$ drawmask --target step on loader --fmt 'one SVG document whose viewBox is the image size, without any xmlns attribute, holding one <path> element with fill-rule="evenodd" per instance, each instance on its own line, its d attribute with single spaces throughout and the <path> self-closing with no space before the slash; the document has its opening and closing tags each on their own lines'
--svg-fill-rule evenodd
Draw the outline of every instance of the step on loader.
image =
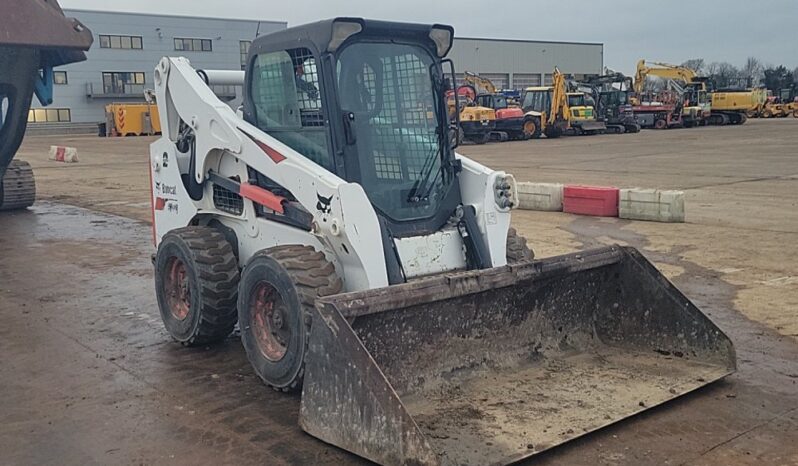
<svg viewBox="0 0 798 466">
<path fill-rule="evenodd" d="M 253 42 L 245 72 L 195 70 L 185 58 L 163 58 L 157 66 L 154 80 L 164 136 L 151 146 L 156 292 L 162 318 L 172 338 L 190 347 L 226 338 L 238 323 L 244 348 L 255 372 L 274 390 L 302 390 L 299 425 L 312 436 L 378 463 L 389 465 L 462 465 L 505 464 L 524 459 L 719 380 L 736 369 L 732 341 L 635 249 L 615 246 L 538 260 L 509 223 L 517 200 L 514 178 L 456 153 L 445 95 L 455 71 L 447 56 L 455 32 L 448 26 L 338 18 L 263 35 Z M 209 84 L 244 85 L 244 106 L 237 112 L 215 97 Z"/>
</svg>

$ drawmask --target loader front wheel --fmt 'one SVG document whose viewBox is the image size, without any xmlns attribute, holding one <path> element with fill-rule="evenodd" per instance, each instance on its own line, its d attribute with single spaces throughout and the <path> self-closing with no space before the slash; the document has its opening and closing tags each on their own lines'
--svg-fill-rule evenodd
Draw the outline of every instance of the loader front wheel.
<svg viewBox="0 0 798 466">
<path fill-rule="evenodd" d="M 527 246 L 527 241 L 525 237 L 519 235 L 515 229 L 511 227 L 508 231 L 506 251 L 506 255 L 507 263 L 510 264 L 534 259 L 534 251 Z"/>
<path fill-rule="evenodd" d="M 155 274 L 156 294 L 161 316 L 167 331 L 176 340 L 187 346 L 201 345 L 223 339 L 231 333 L 237 321 L 236 304 L 239 275 L 237 260 L 231 246 L 220 232 L 208 227 L 193 226 L 174 230 L 166 234 L 158 248 L 155 260 Z"/>
<path fill-rule="evenodd" d="M 242 341 L 249 360 L 256 372 L 266 384 L 277 390 L 290 391 L 300 387 L 304 373 L 304 358 L 308 347 L 315 298 L 339 293 L 343 285 L 333 266 L 322 253 L 309 246 L 290 245 L 271 248 L 259 252 L 252 257 L 244 268 L 239 287 L 238 310 Z"/>
</svg>

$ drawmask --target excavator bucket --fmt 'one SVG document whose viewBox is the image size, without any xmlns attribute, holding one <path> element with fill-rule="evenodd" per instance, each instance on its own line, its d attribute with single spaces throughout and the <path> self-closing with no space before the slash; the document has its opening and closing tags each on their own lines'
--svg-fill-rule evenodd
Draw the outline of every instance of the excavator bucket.
<svg viewBox="0 0 798 466">
<path fill-rule="evenodd" d="M 300 416 L 301 427 L 313 436 L 384 465 L 484 465 L 516 462 L 685 394 L 735 372 L 736 361 L 732 341 L 636 250 L 616 246 L 482 271 L 457 273 L 375 290 L 336 295 L 318 300 L 307 357 Z"/>
</svg>

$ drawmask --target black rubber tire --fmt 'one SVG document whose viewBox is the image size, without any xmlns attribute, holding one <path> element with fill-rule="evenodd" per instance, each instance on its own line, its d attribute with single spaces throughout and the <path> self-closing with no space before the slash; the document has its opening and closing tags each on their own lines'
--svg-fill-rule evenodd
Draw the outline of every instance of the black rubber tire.
<svg viewBox="0 0 798 466">
<path fill-rule="evenodd" d="M 0 182 L 0 211 L 9 210 L 24 209 L 31 206 L 35 202 L 36 192 L 35 180 L 31 166 L 27 162 L 16 160 L 12 160 Z"/>
<path fill-rule="evenodd" d="M 237 312 L 236 307 L 239 276 L 238 263 L 232 247 L 220 232 L 210 227 L 192 226 L 169 231 L 164 237 L 158 248 L 155 260 L 155 280 L 156 294 L 162 319 L 167 330 L 173 338 L 186 346 L 196 346 L 221 340 L 231 334 L 237 321 Z M 170 279 L 168 270 L 174 264 L 176 259 L 182 262 L 185 270 L 186 282 L 189 293 L 188 315 L 183 318 L 178 318 L 170 307 L 168 290 Z"/>
<path fill-rule="evenodd" d="M 528 247 L 526 238 L 519 235 L 515 229 L 511 227 L 508 231 L 506 251 L 506 259 L 508 264 L 517 263 L 519 262 L 533 260 L 535 256 L 533 250 Z"/>
<path fill-rule="evenodd" d="M 249 360 L 258 376 L 268 385 L 277 390 L 288 392 L 300 388 L 304 374 L 304 358 L 307 351 L 316 298 L 340 293 L 343 285 L 333 266 L 322 253 L 309 246 L 288 245 L 270 248 L 259 252 L 250 259 L 243 270 L 239 287 L 238 310 L 242 341 Z M 281 316 L 282 325 L 289 325 L 290 338 L 285 347 L 285 353 L 277 360 L 269 360 L 262 351 L 257 339 L 252 310 L 258 288 L 265 284 L 274 289 L 282 300 L 282 307 L 287 313 Z"/>
<path fill-rule="evenodd" d="M 546 129 L 545 134 L 547 138 L 553 139 L 558 138 L 562 136 L 562 131 L 559 127 L 551 126 Z"/>
</svg>

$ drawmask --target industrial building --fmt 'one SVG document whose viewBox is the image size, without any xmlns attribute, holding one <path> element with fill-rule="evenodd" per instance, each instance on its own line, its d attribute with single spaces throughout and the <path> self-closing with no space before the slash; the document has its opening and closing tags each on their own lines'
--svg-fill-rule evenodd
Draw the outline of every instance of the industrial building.
<svg viewBox="0 0 798 466">
<path fill-rule="evenodd" d="M 97 123 L 105 121 L 105 105 L 117 102 L 144 102 L 144 89 L 153 89 L 153 70 L 162 56 L 186 56 L 196 68 L 221 69 L 241 69 L 252 40 L 258 35 L 286 28 L 287 22 L 211 18 L 76 10 L 65 10 L 65 15 L 77 18 L 94 33 L 94 42 L 85 62 L 77 63 L 57 68 L 54 77 L 54 103 L 45 109 L 41 108 L 37 99 L 33 100 L 33 108 L 29 116 L 29 124 Z M 238 91 L 233 88 L 216 88 L 216 93 L 223 99 L 235 99 Z"/>
<path fill-rule="evenodd" d="M 286 28 L 286 21 L 250 20 L 79 10 L 65 10 L 66 14 L 83 22 L 94 34 L 94 43 L 85 62 L 60 67 L 55 72 L 54 103 L 45 109 L 34 99 L 29 118 L 30 126 L 92 124 L 105 122 L 105 105 L 120 102 L 127 103 L 142 102 L 144 90 L 153 88 L 152 79 L 153 71 L 160 57 L 178 55 L 187 57 L 195 67 L 211 69 L 239 69 L 244 65 L 251 41 L 259 35 Z M 550 83 L 552 70 L 556 65 L 563 72 L 577 76 L 601 73 L 603 66 L 603 44 L 472 38 L 456 38 L 450 56 L 454 61 L 457 72 L 472 71 L 490 79 L 500 88 L 517 88 Z M 213 90 L 224 100 L 235 101 L 240 97 L 240 89 L 220 87 Z"/>
<path fill-rule="evenodd" d="M 449 56 L 455 64 L 457 72 L 471 71 L 491 80 L 497 87 L 505 89 L 522 89 L 529 86 L 549 85 L 552 81 L 552 73 L 555 66 L 562 72 L 573 76 L 578 79 L 588 75 L 601 75 L 603 68 L 603 43 L 584 43 L 475 38 L 456 38 Z"/>
</svg>

